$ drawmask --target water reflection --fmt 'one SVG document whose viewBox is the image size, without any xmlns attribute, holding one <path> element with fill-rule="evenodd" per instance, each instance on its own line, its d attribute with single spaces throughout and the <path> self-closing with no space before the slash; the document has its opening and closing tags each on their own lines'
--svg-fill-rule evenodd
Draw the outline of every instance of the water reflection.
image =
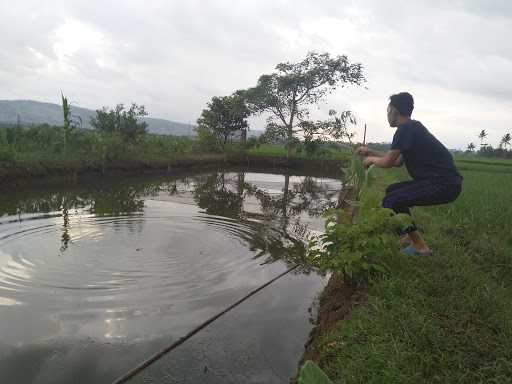
<svg viewBox="0 0 512 384">
<path fill-rule="evenodd" d="M 242 218 L 250 216 L 244 209 L 244 202 L 253 196 L 259 201 L 261 214 L 289 219 L 300 215 L 305 212 L 310 216 L 318 217 L 327 209 L 335 205 L 335 199 L 339 193 L 339 188 L 333 188 L 332 184 L 324 183 L 310 176 L 303 177 L 301 181 L 290 186 L 290 175 L 283 175 L 284 184 L 280 193 L 272 193 L 267 189 L 255 183 L 245 182 L 246 172 L 241 172 L 234 174 L 216 173 L 208 176 L 204 181 L 199 180 L 194 191 L 194 197 L 196 202 L 200 207 L 205 208 L 208 213 L 228 215 L 231 217 Z"/>
<path fill-rule="evenodd" d="M 295 253 L 303 254 L 301 238 L 307 233 L 311 224 L 311 218 L 318 218 L 325 210 L 335 206 L 340 189 L 338 184 L 328 183 L 310 176 L 298 178 L 287 174 L 281 176 L 282 180 L 261 183 L 245 181 L 247 172 L 228 173 L 224 172 L 216 172 L 211 174 L 190 176 L 168 180 L 147 181 L 127 184 L 103 184 L 83 187 L 69 190 L 32 192 L 22 195 L 10 195 L 0 201 L 0 225 L 2 216 L 13 217 L 16 213 L 19 223 L 26 220 L 43 219 L 50 216 L 62 217 L 60 253 L 65 253 L 73 239 L 70 234 L 70 216 L 87 213 L 99 217 L 117 217 L 126 215 L 141 214 L 141 220 L 133 219 L 123 222 L 115 221 L 111 223 L 113 229 L 127 229 L 133 232 L 142 231 L 144 224 L 143 215 L 146 200 L 152 198 L 192 196 L 194 202 L 208 214 L 231 218 L 241 221 L 250 220 L 262 222 L 259 235 L 253 238 L 241 234 L 242 238 L 250 244 L 251 249 L 258 250 L 258 256 L 268 253 L 272 262 L 290 254 L 283 250 L 283 238 L 298 248 Z M 276 184 L 281 184 L 282 188 L 279 192 L 272 188 Z M 290 255 L 293 262 L 299 262 L 296 255 Z M 261 243 L 266 238 L 269 242 Z M 290 186 L 290 178 L 294 179 Z"/>
<path fill-rule="evenodd" d="M 103 181 L 99 183 L 52 189 L 41 189 L 2 195 L 0 199 L 0 335 L 0 377 L 16 377 L 10 361 L 29 361 L 29 368 L 22 372 L 24 377 L 51 377 L 56 368 L 51 363 L 45 368 L 40 366 L 41 361 L 52 361 L 54 354 L 71 365 L 66 376 L 80 369 L 82 358 L 100 365 L 95 359 L 95 350 L 101 351 L 98 356 L 110 355 L 119 343 L 123 343 L 122 351 L 131 351 L 114 371 L 97 368 L 88 382 L 104 382 L 105 377 L 111 378 L 163 343 L 181 336 L 194 326 L 290 266 L 303 261 L 304 249 L 302 237 L 307 231 L 323 228 L 321 213 L 336 203 L 341 183 L 316 178 L 243 172 L 214 172 L 182 177 Z M 302 303 L 304 295 L 314 295 L 319 286 L 318 279 L 303 266 L 292 290 L 280 292 L 281 303 Z M 306 313 L 287 320 L 303 333 L 301 337 L 305 337 L 308 327 Z M 274 317 L 265 320 L 270 324 L 290 315 L 273 306 Z M 265 329 L 258 329 L 253 336 L 255 343 L 267 338 Z M 75 341 L 84 344 L 84 348 L 68 347 Z M 63 377 L 58 380 L 41 380 L 36 382 L 66 382 Z M 73 350 L 73 361 L 67 361 L 69 348 Z M 30 355 L 39 350 L 37 359 L 32 361 Z"/>
</svg>

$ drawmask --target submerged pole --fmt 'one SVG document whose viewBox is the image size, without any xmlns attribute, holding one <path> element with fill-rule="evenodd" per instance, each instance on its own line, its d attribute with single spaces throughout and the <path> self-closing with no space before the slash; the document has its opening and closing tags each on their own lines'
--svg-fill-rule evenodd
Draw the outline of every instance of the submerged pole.
<svg viewBox="0 0 512 384">
<path fill-rule="evenodd" d="M 200 331 L 219 318 L 239 305 L 246 300 L 274 282 L 299 267 L 299 265 L 297 264 L 272 279 L 251 292 L 221 312 L 207 320 L 179 339 L 169 346 L 156 353 L 112 382 L 112 384 L 122 384 L 126 383 L 135 376 L 170 352 L 175 349 Z"/>
</svg>

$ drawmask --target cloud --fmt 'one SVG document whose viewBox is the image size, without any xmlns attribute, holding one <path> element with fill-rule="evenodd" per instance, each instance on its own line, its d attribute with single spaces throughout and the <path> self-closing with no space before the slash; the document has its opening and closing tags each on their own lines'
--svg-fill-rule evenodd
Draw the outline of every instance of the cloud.
<svg viewBox="0 0 512 384">
<path fill-rule="evenodd" d="M 321 117 L 330 108 L 352 108 L 362 121 L 371 124 L 375 140 L 389 140 L 391 132 L 386 125 L 384 112 L 388 95 L 401 90 L 408 90 L 416 96 L 418 117 L 451 147 L 464 147 L 482 129 L 490 129 L 495 142 L 508 129 L 512 111 L 512 54 L 508 42 L 512 29 L 512 3 L 508 1 L 405 1 L 383 2 L 375 0 L 347 1 L 324 0 L 315 2 L 303 0 L 219 1 L 108 1 L 57 1 L 48 2 L 30 1 L 0 4 L 2 44 L 0 55 L 0 98 L 22 98 L 57 101 L 61 89 L 80 106 L 96 108 L 100 106 L 133 101 L 145 104 L 152 115 L 187 122 L 194 122 L 211 96 L 228 94 L 237 89 L 252 86 L 261 74 L 271 72 L 278 62 L 301 60 L 309 50 L 348 55 L 351 60 L 363 63 L 368 79 L 368 90 L 350 88 L 335 92 L 315 114 Z M 489 116 L 489 109 L 497 112 Z"/>
</svg>

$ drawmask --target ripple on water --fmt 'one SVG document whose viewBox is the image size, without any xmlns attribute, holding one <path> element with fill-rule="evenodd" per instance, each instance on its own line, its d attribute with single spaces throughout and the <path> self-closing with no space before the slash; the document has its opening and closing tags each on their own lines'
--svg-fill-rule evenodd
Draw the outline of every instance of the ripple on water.
<svg viewBox="0 0 512 384">
<path fill-rule="evenodd" d="M 61 321 L 80 319 L 85 322 L 100 312 L 110 311 L 110 318 L 120 320 L 131 316 L 152 315 L 205 307 L 226 295 L 241 296 L 238 291 L 245 286 L 250 288 L 253 281 L 261 281 L 261 261 L 254 256 L 267 252 L 272 246 L 269 242 L 282 236 L 278 229 L 266 226 L 256 220 L 244 221 L 203 214 L 196 211 L 190 214 L 168 215 L 153 211 L 145 215 L 138 214 L 113 217 L 96 216 L 80 212 L 70 215 L 65 226 L 63 216 L 50 215 L 21 223 L 3 222 L 0 228 L 0 305 L 48 306 L 50 312 L 54 309 Z"/>
</svg>

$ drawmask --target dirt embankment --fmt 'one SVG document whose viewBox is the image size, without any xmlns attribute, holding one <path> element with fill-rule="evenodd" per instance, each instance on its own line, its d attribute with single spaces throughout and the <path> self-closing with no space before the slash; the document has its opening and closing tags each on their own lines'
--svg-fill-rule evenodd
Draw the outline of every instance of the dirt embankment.
<svg viewBox="0 0 512 384">
<path fill-rule="evenodd" d="M 305 361 L 310 360 L 318 363 L 320 355 L 319 351 L 321 338 L 325 335 L 339 323 L 349 317 L 353 308 L 365 301 L 366 295 L 366 289 L 362 286 L 356 287 L 351 285 L 347 285 L 339 274 L 333 274 L 321 295 L 319 305 L 315 327 L 311 332 L 305 346 L 305 352 L 299 364 L 301 366 Z"/>
<path fill-rule="evenodd" d="M 106 164 L 88 164 L 83 162 L 73 161 L 58 162 L 54 161 L 48 161 L 25 167 L 0 167 L 0 185 L 15 185 L 22 184 L 31 179 L 50 177 L 71 177 L 76 178 L 82 176 L 126 175 L 152 173 L 178 173 L 191 170 L 232 167 L 244 167 L 271 172 L 281 172 L 289 170 L 308 172 L 314 172 L 315 174 L 329 176 L 339 175 L 345 163 L 341 160 L 288 159 L 284 157 L 262 156 L 256 156 L 244 154 L 193 154 L 174 159 L 147 161 L 126 161 L 110 162 Z"/>
</svg>

